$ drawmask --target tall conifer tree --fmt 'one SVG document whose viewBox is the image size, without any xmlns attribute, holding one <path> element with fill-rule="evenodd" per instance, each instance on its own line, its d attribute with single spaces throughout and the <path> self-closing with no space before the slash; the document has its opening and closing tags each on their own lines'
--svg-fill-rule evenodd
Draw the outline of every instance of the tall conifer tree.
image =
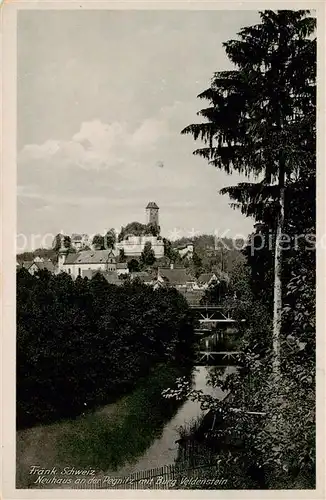
<svg viewBox="0 0 326 500">
<path fill-rule="evenodd" d="M 197 97 L 210 101 L 210 106 L 197 113 L 207 121 L 203 123 L 189 125 L 181 133 L 193 135 L 195 140 L 201 139 L 206 145 L 193 153 L 208 160 L 212 165 L 229 173 L 236 171 L 251 177 L 249 182 L 225 189 L 221 193 L 228 193 L 245 214 L 253 216 L 258 220 L 270 220 L 274 230 L 274 299 L 273 322 L 273 369 L 275 377 L 279 375 L 281 358 L 280 354 L 282 318 L 282 234 L 284 229 L 286 187 L 296 179 L 301 178 L 309 163 L 314 169 L 315 149 L 315 89 L 316 67 L 316 40 L 313 36 L 316 25 L 315 19 L 309 16 L 309 11 L 300 10 L 294 11 L 281 10 L 260 12 L 261 23 L 241 30 L 237 39 L 223 43 L 227 54 L 234 66 L 234 70 L 215 73 L 209 88 Z"/>
</svg>

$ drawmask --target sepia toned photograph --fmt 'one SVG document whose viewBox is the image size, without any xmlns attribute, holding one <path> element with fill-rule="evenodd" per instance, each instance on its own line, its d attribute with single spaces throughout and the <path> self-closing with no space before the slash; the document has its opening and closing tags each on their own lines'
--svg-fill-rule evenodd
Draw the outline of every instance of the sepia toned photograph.
<svg viewBox="0 0 326 500">
<path fill-rule="evenodd" d="M 316 10 L 205 10 L 195 9 L 18 9 L 17 14 L 17 156 L 16 319 L 16 400 L 15 487 L 19 490 L 218 490 L 218 496 L 229 490 L 316 490 L 316 249 L 326 245 L 316 237 L 316 75 L 317 15 Z"/>
</svg>

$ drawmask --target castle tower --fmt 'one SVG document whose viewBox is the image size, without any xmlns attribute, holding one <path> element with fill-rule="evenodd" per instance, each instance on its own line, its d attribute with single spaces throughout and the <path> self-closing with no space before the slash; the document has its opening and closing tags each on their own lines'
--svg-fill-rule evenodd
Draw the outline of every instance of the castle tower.
<svg viewBox="0 0 326 500">
<path fill-rule="evenodd" d="M 146 208 L 146 214 L 147 224 L 153 224 L 159 226 L 159 208 L 156 204 L 155 202 L 149 202 Z"/>
</svg>

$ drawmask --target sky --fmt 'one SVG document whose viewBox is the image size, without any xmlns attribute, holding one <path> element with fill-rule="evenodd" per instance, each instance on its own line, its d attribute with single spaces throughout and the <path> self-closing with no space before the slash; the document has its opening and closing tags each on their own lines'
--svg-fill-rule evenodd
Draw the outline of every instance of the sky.
<svg viewBox="0 0 326 500">
<path fill-rule="evenodd" d="M 202 120 L 195 114 L 208 103 L 198 99 L 197 95 L 208 87 L 214 72 L 232 68 L 222 46 L 223 42 L 235 37 L 241 28 L 259 22 L 259 14 L 254 11 L 51 11 L 30 11 L 19 11 L 17 42 L 17 133 L 18 230 L 28 248 L 40 246 L 39 238 L 59 233 L 101 233 L 112 227 L 117 229 L 135 220 L 145 223 L 145 207 L 149 201 L 155 201 L 160 208 L 161 235 L 173 239 L 203 233 L 218 234 L 230 237 L 245 236 L 251 231 L 254 222 L 229 206 L 229 197 L 218 194 L 221 188 L 245 180 L 238 175 L 229 175 L 211 166 L 203 159 L 193 155 L 193 151 L 203 144 L 188 136 L 179 134 L 185 126 Z"/>
</svg>

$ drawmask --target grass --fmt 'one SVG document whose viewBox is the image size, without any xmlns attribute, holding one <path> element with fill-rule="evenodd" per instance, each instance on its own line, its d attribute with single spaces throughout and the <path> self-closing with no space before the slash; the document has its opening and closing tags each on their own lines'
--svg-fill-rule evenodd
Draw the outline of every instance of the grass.
<svg viewBox="0 0 326 500">
<path fill-rule="evenodd" d="M 125 464 L 134 462 L 142 455 L 155 439 L 160 437 L 165 423 L 173 417 L 181 403 L 176 401 L 163 399 L 161 395 L 162 390 L 172 384 L 180 374 L 175 368 L 162 365 L 152 372 L 150 376 L 142 382 L 134 392 L 109 407 L 70 421 L 65 433 L 59 444 L 59 460 L 77 467 L 87 467 L 91 465 L 98 470 L 116 470 Z"/>
<path fill-rule="evenodd" d="M 16 458 L 16 488 L 23 488 L 34 487 L 35 477 L 29 474 L 31 465 L 40 464 L 43 468 L 50 469 L 55 466 L 59 472 L 65 467 L 78 469 L 85 468 L 94 468 L 98 474 L 102 471 L 112 474 L 126 465 L 135 463 L 162 433 L 165 424 L 174 417 L 182 402 L 164 399 L 161 394 L 162 390 L 174 385 L 176 378 L 183 375 L 177 368 L 165 365 L 156 367 L 149 376 L 141 381 L 135 390 L 118 401 L 74 419 L 63 420 L 52 424 L 36 426 L 32 428 L 17 431 Z"/>
</svg>

